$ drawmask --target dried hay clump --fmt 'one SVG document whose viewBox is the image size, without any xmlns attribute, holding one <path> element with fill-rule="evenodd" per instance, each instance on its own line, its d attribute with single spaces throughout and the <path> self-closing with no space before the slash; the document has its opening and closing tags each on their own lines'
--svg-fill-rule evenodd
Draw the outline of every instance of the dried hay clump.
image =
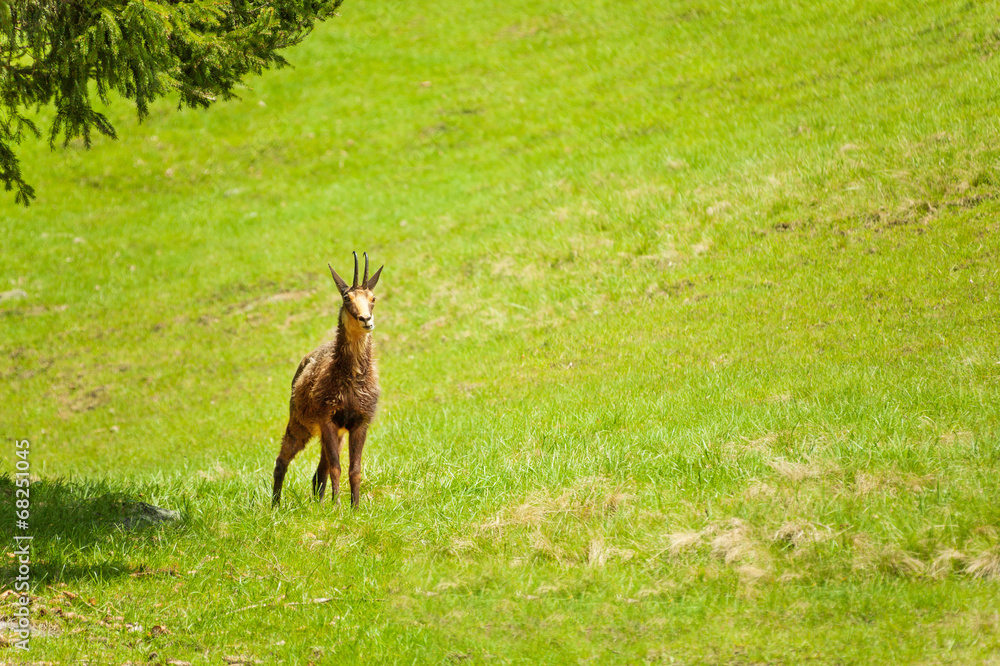
<svg viewBox="0 0 1000 666">
<path fill-rule="evenodd" d="M 754 482 L 744 492 L 744 496 L 747 500 L 754 501 L 758 501 L 774 497 L 778 490 L 773 486 L 762 482 Z"/>
<path fill-rule="evenodd" d="M 795 483 L 819 476 L 823 473 L 822 469 L 816 466 L 806 464 L 787 460 L 783 458 L 776 458 L 768 463 L 771 468 L 780 475 Z"/>
<path fill-rule="evenodd" d="M 769 576 L 769 572 L 766 570 L 751 564 L 746 564 L 738 567 L 737 570 L 741 580 L 746 583 L 752 583 L 765 578 Z"/>
<path fill-rule="evenodd" d="M 855 476 L 855 490 L 858 495 L 867 495 L 879 490 L 885 485 L 882 478 L 872 474 L 864 472 L 858 472 Z"/>
<path fill-rule="evenodd" d="M 704 537 L 710 534 L 714 531 L 714 526 L 708 526 L 705 530 L 699 531 L 673 533 L 667 535 L 668 545 L 666 549 L 672 556 L 677 556 L 683 551 L 696 546 L 702 543 Z"/>
<path fill-rule="evenodd" d="M 669 596 L 677 590 L 678 584 L 671 580 L 662 580 L 656 582 L 653 586 L 640 589 L 636 594 L 637 599 L 657 598 Z"/>
<path fill-rule="evenodd" d="M 584 521 L 620 511 L 635 496 L 621 491 L 621 488 L 609 489 L 608 480 L 600 477 L 580 478 L 573 487 L 563 489 L 557 497 L 546 493 L 534 493 L 528 496 L 523 503 L 500 511 L 496 516 L 482 524 L 481 529 L 495 532 L 507 527 L 529 526 L 538 528 L 550 521 L 553 516 L 564 515 Z"/>
<path fill-rule="evenodd" d="M 933 476 L 922 476 L 898 474 L 897 473 L 877 474 L 865 472 L 858 472 L 855 476 L 855 494 L 860 495 L 867 495 L 875 493 L 884 493 L 890 496 L 895 496 L 899 490 L 909 492 L 919 492 L 934 481 Z"/>
<path fill-rule="evenodd" d="M 634 499 L 636 495 L 618 492 L 612 492 L 606 496 L 603 503 L 604 512 L 609 514 L 614 513 L 621 509 L 626 503 Z"/>
<path fill-rule="evenodd" d="M 660 552 L 667 552 L 673 556 L 678 556 L 683 552 L 707 544 L 711 555 L 722 560 L 728 565 L 758 559 L 759 555 L 753 538 L 751 526 L 738 518 L 731 518 L 724 524 L 711 524 L 699 531 L 690 531 L 667 534 L 668 545 Z"/>
<path fill-rule="evenodd" d="M 531 497 L 521 504 L 509 510 L 508 524 L 518 524 L 538 527 L 549 515 L 567 512 L 569 505 L 569 496 L 565 493 L 556 498 L 536 495 Z"/>
<path fill-rule="evenodd" d="M 722 452 L 728 457 L 734 459 L 739 459 L 745 456 L 752 455 L 769 456 L 772 451 L 772 445 L 777 439 L 777 435 L 772 433 L 763 437 L 755 439 L 741 438 L 737 440 L 725 442 L 721 447 Z"/>
<path fill-rule="evenodd" d="M 706 545 L 711 557 L 721 560 L 726 566 L 734 567 L 742 583 L 751 584 L 771 576 L 767 560 L 758 548 L 759 543 L 754 539 L 752 526 L 739 518 L 734 517 L 727 521 L 708 525 L 700 531 L 679 532 L 667 535 L 668 545 L 664 550 L 677 557 L 682 552 Z"/>
<path fill-rule="evenodd" d="M 508 527 L 533 527 L 537 528 L 554 515 L 569 513 L 572 505 L 572 495 L 568 491 L 555 498 L 544 494 L 536 493 L 528 496 L 524 502 L 516 506 L 503 509 L 480 526 L 480 531 L 495 532 L 501 532 Z"/>
<path fill-rule="evenodd" d="M 566 552 L 538 529 L 530 536 L 530 546 L 535 555 L 550 559 L 564 565 L 569 563 Z"/>
<path fill-rule="evenodd" d="M 990 580 L 1000 580 L 1000 546 L 996 546 L 985 551 L 970 561 L 966 567 L 965 572 L 975 578 Z"/>
<path fill-rule="evenodd" d="M 456 557 L 460 557 L 464 555 L 474 555 L 480 551 L 479 545 L 471 539 L 465 538 L 456 538 L 451 541 L 450 545 L 446 548 L 446 552 L 451 555 Z"/>
<path fill-rule="evenodd" d="M 906 552 L 893 543 L 879 547 L 874 546 L 869 543 L 864 535 L 859 535 L 854 538 L 855 553 L 853 569 L 863 571 L 872 571 L 884 574 L 909 578 L 918 577 L 927 573 L 928 565 L 921 560 Z"/>
<path fill-rule="evenodd" d="M 635 555 L 634 551 L 630 549 L 623 549 L 612 546 L 607 546 L 603 538 L 598 537 L 591 540 L 589 546 L 587 556 L 587 562 L 589 566 L 596 567 L 603 567 L 609 559 L 619 559 L 623 561 L 628 561 Z"/>
<path fill-rule="evenodd" d="M 924 562 L 910 554 L 895 546 L 888 546 L 882 552 L 878 563 L 879 569 L 885 572 L 904 577 L 917 577 L 922 575 L 927 571 L 927 566 Z"/>
<path fill-rule="evenodd" d="M 713 556 L 723 560 L 728 565 L 741 561 L 756 559 L 758 554 L 755 549 L 750 527 L 743 521 L 737 518 L 733 518 L 729 522 L 728 528 L 717 534 L 711 541 L 711 552 Z"/>
<path fill-rule="evenodd" d="M 865 535 L 860 534 L 854 537 L 855 554 L 853 567 L 856 571 L 865 570 L 908 578 L 930 577 L 940 579 L 953 574 L 970 576 L 974 578 L 986 580 L 1000 580 L 1000 546 L 994 546 L 974 557 L 952 548 L 940 549 L 930 562 L 924 561 L 894 544 L 875 546 L 869 543 Z"/>
<path fill-rule="evenodd" d="M 935 578 L 943 578 L 954 572 L 964 570 L 964 565 L 968 559 L 964 554 L 957 550 L 953 549 L 946 549 L 939 552 L 929 566 L 928 574 Z"/>
<path fill-rule="evenodd" d="M 771 432 L 759 438 L 747 441 L 747 448 L 763 453 L 770 452 L 774 444 L 778 440 L 779 434 Z"/>
<path fill-rule="evenodd" d="M 808 521 L 791 521 L 781 526 L 770 538 L 773 542 L 786 544 L 797 549 L 809 544 L 824 541 L 830 538 L 831 534 L 830 529 L 824 526 L 820 526 Z"/>
</svg>

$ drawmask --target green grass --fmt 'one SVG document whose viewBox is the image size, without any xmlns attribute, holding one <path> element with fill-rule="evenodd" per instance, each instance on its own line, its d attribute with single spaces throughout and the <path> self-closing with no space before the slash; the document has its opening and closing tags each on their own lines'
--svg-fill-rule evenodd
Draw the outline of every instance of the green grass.
<svg viewBox="0 0 1000 666">
<path fill-rule="evenodd" d="M 470 3 L 442 6 L 353 1 L 290 55 L 296 67 L 254 80 L 242 100 L 195 113 L 163 102 L 140 127 L 124 103 L 108 109 L 122 139 L 49 151 L 42 141 L 21 148 L 38 200 L 28 211 L 0 199 L 1 290 L 23 289 L 29 297 L 0 303 L 0 431 L 8 442 L 0 470 L 14 472 L 14 437 L 31 439 L 34 621 L 30 660 L 103 663 L 187 661 L 478 663 L 998 663 L 1000 659 L 1000 346 L 999 291 L 1000 19 L 991 2 L 780 3 L 772 0 L 725 8 L 699 3 Z M 270 474 L 287 414 L 288 385 L 298 360 L 330 333 L 339 303 L 325 263 L 349 272 L 352 249 L 385 264 L 376 316 L 384 401 L 368 440 L 361 510 L 313 503 L 308 489 L 318 450 L 314 443 L 290 467 L 283 507 L 269 509 Z M 118 523 L 136 500 L 182 511 L 180 524 L 125 531 Z M 13 516 L 0 521 L 0 538 L 12 545 Z"/>
</svg>

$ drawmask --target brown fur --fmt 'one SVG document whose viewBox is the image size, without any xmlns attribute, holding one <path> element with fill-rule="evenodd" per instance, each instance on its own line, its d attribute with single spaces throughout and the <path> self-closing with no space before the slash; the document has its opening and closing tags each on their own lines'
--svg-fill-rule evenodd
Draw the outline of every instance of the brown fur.
<svg viewBox="0 0 1000 666">
<path fill-rule="evenodd" d="M 341 471 L 340 456 L 342 445 L 347 442 L 349 454 L 349 475 L 352 507 L 358 507 L 361 476 L 361 461 L 368 428 L 375 414 L 380 393 L 378 373 L 373 352 L 371 331 L 374 327 L 373 311 L 375 298 L 372 292 L 380 276 L 381 268 L 368 279 L 368 258 L 365 254 L 365 278 L 359 287 L 357 280 L 357 259 L 356 254 L 354 284 L 351 288 L 330 268 L 343 298 L 335 339 L 320 346 L 301 361 L 292 381 L 289 419 L 274 470 L 273 502 L 276 506 L 280 501 L 282 484 L 288 465 L 313 436 L 321 439 L 320 461 L 312 483 L 315 496 L 322 498 L 328 477 L 332 477 L 332 499 L 338 501 Z"/>
</svg>

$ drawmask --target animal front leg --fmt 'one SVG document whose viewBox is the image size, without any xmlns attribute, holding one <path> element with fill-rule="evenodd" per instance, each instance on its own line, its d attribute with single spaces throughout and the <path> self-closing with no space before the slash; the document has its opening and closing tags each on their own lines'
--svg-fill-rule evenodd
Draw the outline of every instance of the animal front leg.
<svg viewBox="0 0 1000 666">
<path fill-rule="evenodd" d="M 367 432 L 367 425 L 356 428 L 350 431 L 349 436 L 349 451 L 350 457 L 349 478 L 351 490 L 351 500 L 352 508 L 357 508 L 359 505 L 362 470 L 361 462 L 363 449 L 365 444 Z"/>
<path fill-rule="evenodd" d="M 348 431 L 340 427 L 337 432 L 337 438 L 335 443 L 337 454 L 337 462 L 336 466 L 331 466 L 331 470 L 332 482 L 336 491 L 336 501 L 339 505 L 339 495 L 341 475 L 340 455 L 343 449 L 343 445 L 347 442 L 348 436 Z"/>
</svg>

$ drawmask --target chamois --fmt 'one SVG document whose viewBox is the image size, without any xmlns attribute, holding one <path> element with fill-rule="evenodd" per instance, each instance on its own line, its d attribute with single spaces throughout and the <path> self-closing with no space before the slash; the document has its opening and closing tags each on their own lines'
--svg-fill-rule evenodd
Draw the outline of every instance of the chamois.
<svg viewBox="0 0 1000 666">
<path fill-rule="evenodd" d="M 374 328 L 373 312 L 375 301 L 373 292 L 384 266 L 368 278 L 368 255 L 364 252 L 365 264 L 363 281 L 358 285 L 358 258 L 354 251 L 354 279 L 350 288 L 329 264 L 330 271 L 343 299 L 335 337 L 303 358 L 293 376 L 290 401 L 290 415 L 273 473 L 273 505 L 279 504 L 286 468 L 312 437 L 319 437 L 321 441 L 319 465 L 312 480 L 313 494 L 321 500 L 326 487 L 328 476 L 332 477 L 332 499 L 337 503 L 341 476 L 340 453 L 345 439 L 349 446 L 351 502 L 353 509 L 359 505 L 362 455 L 368 427 L 375 413 L 380 393 L 378 374 L 374 357 L 371 332 Z"/>
</svg>

